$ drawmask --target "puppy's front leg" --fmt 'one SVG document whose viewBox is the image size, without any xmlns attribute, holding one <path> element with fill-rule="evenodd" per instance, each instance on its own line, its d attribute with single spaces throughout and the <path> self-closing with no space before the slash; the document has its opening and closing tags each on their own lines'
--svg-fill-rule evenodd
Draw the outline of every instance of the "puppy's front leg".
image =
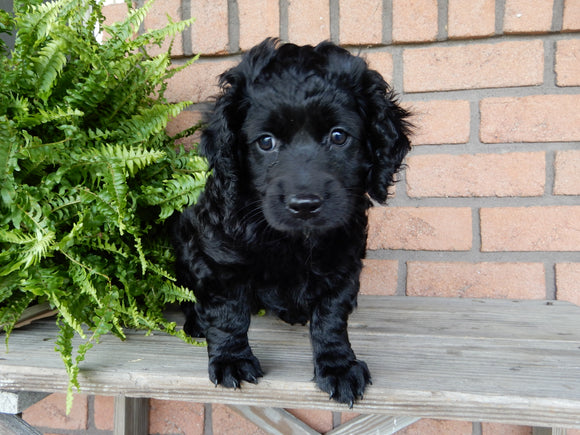
<svg viewBox="0 0 580 435">
<path fill-rule="evenodd" d="M 363 397 L 366 385 L 371 383 L 370 373 L 365 362 L 357 359 L 352 349 L 348 338 L 347 325 L 347 320 L 353 305 L 338 298 L 323 300 L 313 311 L 310 326 L 310 330 L 314 356 L 314 365 L 315 381 L 320 389 L 328 393 L 331 398 L 339 402 L 348 404 L 351 408 L 356 400 Z"/>
<path fill-rule="evenodd" d="M 250 322 L 250 312 L 247 305 L 233 300 L 223 300 L 217 303 L 198 305 L 196 310 L 200 320 L 204 327 L 208 348 L 209 361 L 208 368 L 210 380 L 216 385 L 220 384 L 229 388 L 238 388 L 242 381 L 257 383 L 259 377 L 264 375 L 258 360 L 253 354 L 249 344 L 247 334 Z"/>
</svg>

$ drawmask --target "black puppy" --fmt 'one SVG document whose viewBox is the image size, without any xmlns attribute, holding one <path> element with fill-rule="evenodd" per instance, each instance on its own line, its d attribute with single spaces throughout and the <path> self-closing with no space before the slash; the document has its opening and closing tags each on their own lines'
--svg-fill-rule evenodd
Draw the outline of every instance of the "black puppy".
<svg viewBox="0 0 580 435">
<path fill-rule="evenodd" d="M 249 345 L 247 333 L 252 313 L 263 307 L 289 323 L 309 323 L 314 357 L 314 377 L 318 386 L 335 400 L 352 405 L 362 395 L 371 378 L 367 365 L 356 358 L 348 339 L 347 320 L 356 304 L 360 275 L 366 244 L 368 197 L 384 203 L 393 178 L 409 148 L 407 112 L 397 105 L 388 85 L 378 73 L 369 69 L 364 60 L 330 43 L 301 47 L 269 39 L 247 53 L 240 64 L 224 73 L 219 81 L 222 89 L 201 140 L 200 151 L 208 160 L 213 171 L 197 204 L 181 213 L 174 229 L 179 283 L 194 290 L 198 302 L 184 307 L 187 318 L 185 326 L 187 334 L 207 337 L 209 360 L 209 377 L 216 384 L 236 388 L 243 381 L 256 382 L 263 372 Z"/>
</svg>

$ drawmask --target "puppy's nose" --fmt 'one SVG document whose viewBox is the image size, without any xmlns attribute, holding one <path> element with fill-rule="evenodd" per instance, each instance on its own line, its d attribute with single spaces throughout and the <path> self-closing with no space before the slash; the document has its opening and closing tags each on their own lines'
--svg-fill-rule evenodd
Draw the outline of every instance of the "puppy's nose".
<svg viewBox="0 0 580 435">
<path fill-rule="evenodd" d="M 320 196 L 313 194 L 297 194 L 291 196 L 288 200 L 287 207 L 293 215 L 301 219 L 308 219 L 319 213 L 322 204 L 322 199 Z"/>
</svg>

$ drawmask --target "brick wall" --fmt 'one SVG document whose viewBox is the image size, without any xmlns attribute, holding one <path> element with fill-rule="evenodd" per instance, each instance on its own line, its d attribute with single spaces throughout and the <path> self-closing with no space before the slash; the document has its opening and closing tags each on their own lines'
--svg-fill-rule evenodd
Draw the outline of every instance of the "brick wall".
<svg viewBox="0 0 580 435">
<path fill-rule="evenodd" d="M 155 11 L 146 19 L 146 29 L 163 25 L 167 14 L 175 20 L 194 16 L 198 22 L 177 39 L 172 50 L 178 65 L 197 53 L 202 56 L 194 65 L 172 78 L 166 95 L 173 101 L 194 99 L 197 103 L 172 122 L 169 128 L 175 132 L 196 122 L 207 105 L 203 102 L 216 93 L 216 76 L 240 60 L 240 53 L 270 35 L 301 44 L 331 39 L 366 57 L 371 66 L 381 72 L 400 94 L 402 102 L 415 113 L 414 146 L 388 207 L 371 210 L 370 236 L 362 292 L 366 294 L 425 296 L 562 299 L 580 304 L 580 95 L 580 1 L 574 0 L 279 0 L 158 0 Z M 169 434 L 249 434 L 262 432 L 225 407 L 151 400 L 151 433 Z M 62 396 L 54 394 L 26 412 L 24 417 L 47 433 L 64 434 L 74 433 L 105 434 L 112 430 L 112 398 L 79 396 L 72 415 L 64 417 Z M 423 420 L 404 430 L 403 434 L 531 434 L 531 428 L 492 424 Z M 323 433 L 350 416 L 297 409 L 294 413 Z M 110 22 L 125 15 L 127 6 L 118 1 L 104 8 Z"/>
</svg>

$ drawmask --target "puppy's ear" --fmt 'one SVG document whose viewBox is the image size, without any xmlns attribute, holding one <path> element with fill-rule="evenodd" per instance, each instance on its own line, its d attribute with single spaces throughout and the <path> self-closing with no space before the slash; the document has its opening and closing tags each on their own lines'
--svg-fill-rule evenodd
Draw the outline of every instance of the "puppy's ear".
<svg viewBox="0 0 580 435">
<path fill-rule="evenodd" d="M 269 38 L 246 53 L 239 64 L 223 73 L 220 77 L 219 84 L 221 92 L 216 101 L 213 111 L 209 116 L 207 128 L 203 132 L 200 147 L 201 154 L 207 158 L 211 167 L 217 175 L 236 174 L 237 164 L 241 158 L 240 153 L 242 147 L 240 133 L 249 106 L 248 88 L 274 56 L 277 50 L 278 43 L 277 39 Z"/>
<path fill-rule="evenodd" d="M 394 182 L 394 176 L 399 169 L 405 156 L 410 149 L 410 142 L 408 136 L 412 127 L 408 120 L 410 114 L 399 105 L 392 90 L 379 73 L 375 71 L 367 69 L 362 76 L 365 99 L 364 103 L 367 128 L 367 138 L 371 161 L 371 168 L 368 175 L 367 191 L 372 198 L 379 202 L 383 203 L 387 200 L 388 189 Z"/>
</svg>

